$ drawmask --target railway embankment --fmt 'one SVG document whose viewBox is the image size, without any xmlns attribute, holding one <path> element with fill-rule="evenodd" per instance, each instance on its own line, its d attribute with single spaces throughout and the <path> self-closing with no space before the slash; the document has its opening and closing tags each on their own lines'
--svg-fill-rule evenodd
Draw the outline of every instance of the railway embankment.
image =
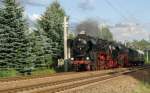
<svg viewBox="0 0 150 93">
<path fill-rule="evenodd" d="M 7 80 L 5 81 L 1 81 L 0 84 L 0 93 L 4 93 L 10 91 L 8 92 L 13 91 L 15 91 L 12 93 L 16 93 L 16 92 L 21 90 L 21 91 L 33 89 L 37 90 L 39 86 L 40 87 L 52 86 L 54 85 L 58 83 L 58 84 L 62 82 L 63 83 L 67 82 L 76 81 L 82 79 L 84 79 L 82 80 L 89 78 L 87 77 L 91 78 L 98 77 L 108 74 L 106 73 L 111 74 L 116 73 L 121 71 L 125 71 L 128 69 L 124 68 L 117 68 L 119 69 L 106 70 L 98 71 L 88 72 L 84 72 L 68 73 L 54 76 L 34 78 L 31 78 L 11 80 L 8 79 L 8 82 Z"/>
<path fill-rule="evenodd" d="M 150 68 L 148 69 L 140 70 L 133 73 L 128 74 L 124 75 L 121 75 L 121 76 L 106 80 L 98 82 L 83 86 L 76 88 L 61 92 L 59 93 L 150 93 Z"/>
<path fill-rule="evenodd" d="M 0 84 L 0 93 L 57 93 L 102 93 L 138 93 L 135 91 L 141 91 L 138 89 L 140 84 L 142 85 L 139 81 L 147 82 L 149 85 L 150 83 L 146 81 L 149 80 L 150 72 L 150 67 L 145 65 L 144 67 L 126 68 L 122 68 L 107 70 L 96 71 L 88 72 L 83 72 L 69 73 L 51 76 L 47 77 L 31 78 L 6 81 L 1 81 Z M 141 92 L 144 93 L 150 93 L 148 92 Z"/>
</svg>

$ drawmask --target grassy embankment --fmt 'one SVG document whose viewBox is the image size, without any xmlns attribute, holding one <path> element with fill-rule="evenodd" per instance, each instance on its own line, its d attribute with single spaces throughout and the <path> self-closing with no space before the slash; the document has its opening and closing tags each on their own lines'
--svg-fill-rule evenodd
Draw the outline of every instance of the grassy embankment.
<svg viewBox="0 0 150 93">
<path fill-rule="evenodd" d="M 8 70 L 4 69 L 1 69 L 3 70 L 0 70 L 0 77 L 13 77 L 17 75 L 19 73 L 17 71 L 13 69 L 8 69 L 10 70 L 6 69 Z"/>
<path fill-rule="evenodd" d="M 53 68 L 51 69 L 40 68 L 35 70 L 32 72 L 32 75 L 43 75 L 56 73 L 56 72 Z"/>
<path fill-rule="evenodd" d="M 142 80 L 140 80 L 140 83 L 137 89 L 135 91 L 134 93 L 150 93 L 150 73 L 149 72 L 147 72 L 148 75 L 145 76 L 141 76 Z M 150 62 L 146 62 L 146 64 L 150 64 Z M 147 77 L 147 78 L 146 77 Z M 146 79 L 145 78 L 146 78 Z"/>
<path fill-rule="evenodd" d="M 8 69 L 10 70 L 6 69 L 8 70 L 4 69 L 6 70 L 0 70 L 0 78 L 6 77 L 10 77 L 21 76 L 21 74 L 15 70 L 13 69 Z M 54 69 L 49 69 L 51 68 L 47 69 L 49 68 L 40 68 L 36 69 L 32 71 L 32 75 L 44 75 L 49 74 L 56 73 Z"/>
<path fill-rule="evenodd" d="M 138 87 L 135 91 L 134 93 L 150 93 L 150 79 L 148 83 L 147 81 L 145 82 L 146 81 L 141 81 L 140 85 Z"/>
</svg>

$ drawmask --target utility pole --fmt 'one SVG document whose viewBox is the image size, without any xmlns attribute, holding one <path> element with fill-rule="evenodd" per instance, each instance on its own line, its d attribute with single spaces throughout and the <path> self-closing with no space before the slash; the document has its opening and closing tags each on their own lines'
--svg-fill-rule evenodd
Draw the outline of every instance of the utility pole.
<svg viewBox="0 0 150 93">
<path fill-rule="evenodd" d="M 125 40 L 124 43 L 125 47 L 127 47 L 127 40 Z"/>
<path fill-rule="evenodd" d="M 150 33 L 149 35 L 149 42 L 150 40 Z"/>
<path fill-rule="evenodd" d="M 149 62 L 149 50 L 147 50 L 147 62 Z"/>
<path fill-rule="evenodd" d="M 100 24 L 100 36 L 102 40 L 103 38 L 103 24 L 104 23 Z"/>
<path fill-rule="evenodd" d="M 68 52 L 67 49 L 68 51 L 67 46 L 67 38 L 68 34 L 67 36 L 68 32 L 68 22 L 69 18 L 66 16 L 64 16 L 64 69 L 66 73 L 68 70 L 68 61 L 67 63 L 68 56 Z"/>
</svg>

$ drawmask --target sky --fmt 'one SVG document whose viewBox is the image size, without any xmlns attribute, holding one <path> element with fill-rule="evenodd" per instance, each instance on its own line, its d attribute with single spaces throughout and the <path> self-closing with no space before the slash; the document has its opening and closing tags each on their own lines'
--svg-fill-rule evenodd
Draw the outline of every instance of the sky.
<svg viewBox="0 0 150 93">
<path fill-rule="evenodd" d="M 150 0 L 56 0 L 59 2 L 66 12 L 66 13 L 70 18 L 70 23 L 79 23 L 84 20 L 88 18 L 93 18 L 97 20 L 101 23 L 105 24 L 109 26 L 110 30 L 113 34 L 115 39 L 118 41 L 139 40 L 144 39 L 149 40 L 150 34 L 150 10 L 149 12 L 150 6 Z M 48 6 L 55 0 L 21 0 L 22 3 L 25 8 L 25 14 L 31 19 L 29 20 L 35 21 L 40 18 L 41 14 L 43 14 Z"/>
</svg>

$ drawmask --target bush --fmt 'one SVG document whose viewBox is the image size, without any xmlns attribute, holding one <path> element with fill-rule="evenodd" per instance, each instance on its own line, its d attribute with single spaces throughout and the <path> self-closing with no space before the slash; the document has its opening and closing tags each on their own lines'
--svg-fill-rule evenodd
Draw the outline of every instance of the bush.
<svg viewBox="0 0 150 93">
<path fill-rule="evenodd" d="M 13 69 L 3 69 L 1 70 L 0 71 L 0 77 L 12 77 L 17 75 L 17 71 Z"/>
</svg>

